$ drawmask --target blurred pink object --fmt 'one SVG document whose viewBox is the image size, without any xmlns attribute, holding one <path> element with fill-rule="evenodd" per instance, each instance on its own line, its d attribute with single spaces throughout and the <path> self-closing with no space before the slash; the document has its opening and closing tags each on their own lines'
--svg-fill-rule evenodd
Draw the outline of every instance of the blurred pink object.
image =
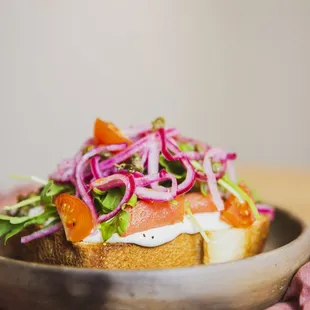
<svg viewBox="0 0 310 310">
<path fill-rule="evenodd" d="M 17 201 L 16 197 L 21 194 L 21 195 L 25 195 L 33 191 L 37 190 L 40 186 L 37 184 L 27 184 L 25 185 L 17 186 L 11 189 L 4 192 L 0 193 L 0 213 L 3 206 L 5 206 L 15 204 Z"/>
<path fill-rule="evenodd" d="M 279 303 L 265 310 L 296 310 L 301 309 L 306 310 L 310 310 L 310 262 L 301 267 L 294 277 L 284 297 L 284 302 Z"/>
</svg>

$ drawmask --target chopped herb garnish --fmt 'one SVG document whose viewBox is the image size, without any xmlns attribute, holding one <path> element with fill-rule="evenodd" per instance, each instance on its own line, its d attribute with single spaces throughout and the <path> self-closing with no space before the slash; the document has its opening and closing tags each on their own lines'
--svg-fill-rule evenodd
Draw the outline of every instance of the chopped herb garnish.
<svg viewBox="0 0 310 310">
<path fill-rule="evenodd" d="M 157 131 L 158 129 L 166 127 L 165 126 L 165 119 L 163 117 L 159 117 L 157 118 L 153 121 L 152 122 L 152 129 L 153 131 Z"/>
</svg>

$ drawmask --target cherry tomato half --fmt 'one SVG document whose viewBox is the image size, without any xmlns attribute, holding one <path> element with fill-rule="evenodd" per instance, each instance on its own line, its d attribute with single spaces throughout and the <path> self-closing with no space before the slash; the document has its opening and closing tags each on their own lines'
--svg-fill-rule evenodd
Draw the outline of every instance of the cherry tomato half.
<svg viewBox="0 0 310 310">
<path fill-rule="evenodd" d="M 225 202 L 225 207 L 224 211 L 221 212 L 221 219 L 227 222 L 233 226 L 239 228 L 245 228 L 251 226 L 254 221 L 254 216 L 253 218 L 252 212 L 247 202 L 242 202 L 242 203 L 234 196 L 232 195 L 231 194 Z M 248 189 L 244 183 L 239 184 L 239 185 L 244 191 L 246 193 L 250 196 L 249 197 L 253 199 L 251 196 L 250 190 Z"/>
<path fill-rule="evenodd" d="M 127 143 L 128 145 L 132 143 L 132 141 L 123 134 L 120 129 L 117 128 L 113 123 L 109 122 L 103 121 L 97 118 L 94 125 L 94 136 L 98 144 L 112 144 Z"/>
<path fill-rule="evenodd" d="M 90 210 L 88 206 L 81 200 L 75 196 L 64 193 L 58 196 L 55 201 L 56 207 L 59 215 L 64 227 L 65 231 L 66 237 L 68 241 L 77 242 L 82 240 L 90 234 L 95 225 L 95 222 L 93 218 Z"/>
</svg>

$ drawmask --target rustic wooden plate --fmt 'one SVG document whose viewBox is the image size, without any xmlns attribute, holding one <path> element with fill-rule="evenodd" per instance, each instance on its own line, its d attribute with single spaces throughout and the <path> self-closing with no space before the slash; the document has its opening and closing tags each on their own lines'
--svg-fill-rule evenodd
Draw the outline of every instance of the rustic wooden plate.
<svg viewBox="0 0 310 310">
<path fill-rule="evenodd" d="M 263 309 L 279 300 L 283 295 L 295 271 L 308 260 L 310 255 L 310 234 L 309 229 L 303 220 L 281 209 L 277 209 L 275 219 L 272 225 L 264 253 L 250 258 L 234 262 L 195 267 L 164 270 L 134 271 L 110 271 L 51 266 L 18 261 L 7 257 L 4 248 L 0 248 L 0 280 L 0 306 L 2 310 L 13 309 L 84 309 L 166 309 Z"/>
</svg>

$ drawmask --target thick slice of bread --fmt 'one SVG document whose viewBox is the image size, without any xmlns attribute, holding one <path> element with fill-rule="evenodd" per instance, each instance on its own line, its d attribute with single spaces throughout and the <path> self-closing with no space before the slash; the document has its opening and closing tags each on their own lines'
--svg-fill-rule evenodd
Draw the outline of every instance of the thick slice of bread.
<svg viewBox="0 0 310 310">
<path fill-rule="evenodd" d="M 226 230 L 222 230 L 211 232 L 206 232 L 211 242 L 207 243 L 203 242 L 203 252 L 204 250 L 203 261 L 204 264 L 213 263 L 220 263 L 245 258 L 259 253 L 262 251 L 269 231 L 270 221 L 268 217 L 263 217 L 258 221 L 254 222 L 250 227 L 245 229 L 233 228 Z"/>
<path fill-rule="evenodd" d="M 240 229 L 234 228 L 211 232 L 206 232 L 212 242 L 205 243 L 200 234 L 191 235 L 185 234 L 181 234 L 175 239 L 165 244 L 152 248 L 142 247 L 134 244 L 116 243 L 88 243 L 80 242 L 72 244 L 66 240 L 63 232 L 59 232 L 43 238 L 35 240 L 27 244 L 15 246 L 15 254 L 21 259 L 29 261 L 80 267 L 111 269 L 144 269 L 167 268 L 191 266 L 202 264 L 225 262 L 250 256 L 260 253 L 262 251 L 269 229 L 269 218 L 263 216 L 260 220 L 255 222 L 251 227 L 244 229 Z M 33 226 L 32 230 L 37 229 Z"/>
</svg>

